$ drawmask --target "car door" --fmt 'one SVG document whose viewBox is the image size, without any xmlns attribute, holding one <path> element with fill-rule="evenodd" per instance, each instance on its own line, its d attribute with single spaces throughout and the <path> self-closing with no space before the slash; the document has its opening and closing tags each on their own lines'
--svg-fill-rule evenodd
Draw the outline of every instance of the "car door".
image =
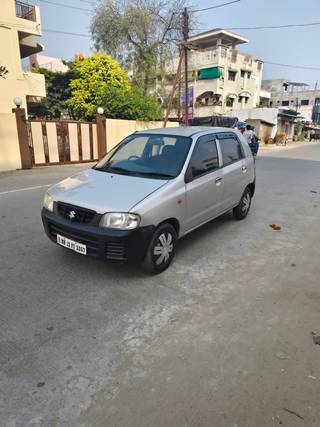
<svg viewBox="0 0 320 427">
<path fill-rule="evenodd" d="M 222 158 L 222 165 L 224 192 L 225 197 L 224 200 L 224 210 L 230 209 L 239 203 L 247 182 L 247 167 L 244 161 L 245 158 L 242 146 L 235 133 L 223 133 L 217 135 Z"/>
<path fill-rule="evenodd" d="M 186 232 L 219 215 L 223 209 L 223 189 L 224 185 L 222 177 L 222 171 L 220 168 L 220 158 L 214 133 L 209 135 L 200 136 L 194 148 L 186 174 L 185 184 L 186 198 L 186 218 L 184 227 Z"/>
</svg>

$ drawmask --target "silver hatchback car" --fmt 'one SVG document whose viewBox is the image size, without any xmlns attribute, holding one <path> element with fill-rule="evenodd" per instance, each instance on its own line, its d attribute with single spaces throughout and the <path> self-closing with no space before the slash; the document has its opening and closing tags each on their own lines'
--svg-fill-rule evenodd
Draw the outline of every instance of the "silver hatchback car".
<svg viewBox="0 0 320 427">
<path fill-rule="evenodd" d="M 51 187 L 45 195 L 42 216 L 43 223 L 46 233 L 53 242 L 82 254 L 117 262 L 133 262 L 142 264 L 146 270 L 155 273 L 161 272 L 169 266 L 175 254 L 178 239 L 209 221 L 232 209 L 236 219 L 242 220 L 247 216 L 255 190 L 255 164 L 250 148 L 239 132 L 225 128 L 169 128 L 134 133 L 121 142 L 92 168 L 79 173 Z"/>
</svg>

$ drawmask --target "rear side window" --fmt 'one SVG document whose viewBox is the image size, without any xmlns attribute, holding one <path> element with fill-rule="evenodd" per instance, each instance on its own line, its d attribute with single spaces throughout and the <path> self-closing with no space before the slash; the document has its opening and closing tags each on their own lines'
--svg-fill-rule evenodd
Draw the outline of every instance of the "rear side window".
<svg viewBox="0 0 320 427">
<path fill-rule="evenodd" d="M 227 137 L 219 140 L 220 145 L 222 154 L 223 161 L 223 165 L 225 166 L 234 162 L 241 160 L 243 157 L 241 145 L 239 141 L 235 138 L 231 137 Z"/>
<path fill-rule="evenodd" d="M 198 139 L 197 144 L 194 150 L 191 161 L 192 174 L 194 178 L 195 178 L 219 168 L 219 161 L 217 148 L 216 143 L 214 137 L 210 135 L 206 135 Z"/>
</svg>

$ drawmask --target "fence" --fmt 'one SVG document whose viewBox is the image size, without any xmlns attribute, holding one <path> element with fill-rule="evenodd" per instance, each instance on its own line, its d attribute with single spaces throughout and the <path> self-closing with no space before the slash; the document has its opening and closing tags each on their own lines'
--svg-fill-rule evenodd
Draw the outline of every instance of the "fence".
<svg viewBox="0 0 320 427">
<path fill-rule="evenodd" d="M 107 119 L 99 115 L 94 122 L 86 122 L 66 120 L 52 120 L 26 119 L 24 108 L 13 109 L 14 114 L 8 114 L 5 118 L 0 117 L 0 170 L 22 169 L 31 168 L 35 166 L 54 165 L 96 161 L 123 139 L 134 131 L 158 128 L 163 127 L 163 122 L 141 122 L 130 120 L 123 120 Z M 178 123 L 170 123 L 166 126 L 177 127 Z"/>
<path fill-rule="evenodd" d="M 29 120 L 27 124 L 29 144 L 31 155 L 33 165 L 48 165 L 87 162 L 98 160 L 98 150 L 96 124 L 88 122 L 64 121 L 57 121 Z"/>
</svg>

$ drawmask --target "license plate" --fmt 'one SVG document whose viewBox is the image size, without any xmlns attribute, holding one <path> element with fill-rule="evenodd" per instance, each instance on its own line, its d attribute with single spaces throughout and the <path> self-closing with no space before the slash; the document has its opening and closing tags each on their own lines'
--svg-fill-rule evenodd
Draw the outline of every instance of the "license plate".
<svg viewBox="0 0 320 427">
<path fill-rule="evenodd" d="M 86 255 L 87 252 L 86 245 L 82 244 L 67 238 L 58 234 L 57 235 L 57 242 L 58 244 L 74 251 L 81 254 Z"/>
</svg>

